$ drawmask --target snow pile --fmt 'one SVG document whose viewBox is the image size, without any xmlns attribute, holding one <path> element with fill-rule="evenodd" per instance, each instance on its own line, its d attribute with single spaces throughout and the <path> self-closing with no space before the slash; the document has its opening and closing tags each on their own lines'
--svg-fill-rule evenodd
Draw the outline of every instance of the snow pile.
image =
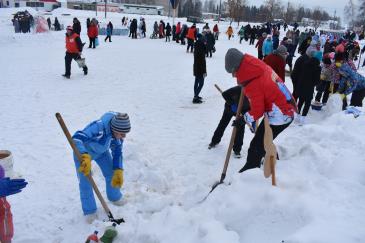
<svg viewBox="0 0 365 243">
<path fill-rule="evenodd" d="M 124 217 L 127 223 L 117 227 L 119 234 L 116 242 L 139 243 L 218 243 L 274 242 L 297 243 L 349 243 L 362 242 L 365 237 L 365 166 L 363 154 L 365 143 L 364 115 L 355 118 L 342 112 L 339 97 L 332 96 L 321 112 L 310 111 L 306 126 L 293 124 L 275 140 L 280 156 L 277 167 L 277 187 L 272 187 L 270 179 L 264 179 L 261 169 L 250 170 L 242 174 L 236 172 L 243 166 L 252 134 L 246 129 L 241 159 L 231 159 L 225 183 L 217 187 L 205 201 L 200 203 L 220 176 L 231 131 L 229 127 L 220 144 L 213 150 L 206 149 L 223 110 L 224 101 L 212 84 L 216 83 L 223 89 L 235 86 L 235 81 L 224 69 L 224 54 L 232 46 L 256 56 L 256 49 L 246 43 L 239 45 L 237 35 L 231 42 L 222 34 L 216 46 L 217 52 L 206 61 L 208 74 L 201 94 L 206 102 L 200 105 L 192 105 L 194 78 L 192 74 L 193 56 L 185 51 L 186 46 L 162 40 L 131 40 L 126 37 L 112 36 L 113 43 L 105 43 L 101 40 L 98 48 L 83 50 L 90 73 L 86 77 L 73 61 L 71 80 L 65 80 L 60 76 L 64 71 L 64 32 L 51 32 L 43 34 L 15 34 L 7 22 L 0 22 L 0 45 L 2 74 L 0 94 L 2 98 L 0 149 L 12 150 L 14 158 L 14 170 L 29 181 L 27 188 L 20 194 L 8 198 L 12 206 L 15 229 L 14 243 L 43 242 L 80 243 L 95 230 L 101 232 L 108 223 L 102 222 L 106 217 L 99 203 L 98 218 L 91 226 L 84 221 L 79 200 L 77 181 L 71 150 L 54 116 L 57 111 L 62 114 L 71 133 L 110 110 L 127 112 L 131 118 L 132 128 L 124 146 L 125 176 L 124 192 L 125 206 L 119 207 L 109 204 L 115 218 Z M 86 42 L 84 11 L 75 11 L 72 16 L 58 15 L 61 22 L 67 22 L 79 14 L 82 25 L 82 39 Z M 94 179 L 105 196 L 104 180 L 98 167 L 93 165 Z M 147 17 L 147 27 L 150 32 L 156 16 Z M 120 21 L 121 16 L 114 16 L 111 21 Z M 227 22 L 219 26 L 224 33 Z M 286 82 L 291 88 L 289 76 Z"/>
</svg>

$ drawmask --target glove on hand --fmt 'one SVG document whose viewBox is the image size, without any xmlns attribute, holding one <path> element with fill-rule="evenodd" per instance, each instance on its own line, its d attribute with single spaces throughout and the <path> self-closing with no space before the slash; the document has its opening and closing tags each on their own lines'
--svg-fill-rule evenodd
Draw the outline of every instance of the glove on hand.
<svg viewBox="0 0 365 243">
<path fill-rule="evenodd" d="M 244 115 L 244 119 L 246 123 L 249 127 L 252 133 L 255 133 L 256 131 L 256 122 L 253 117 L 248 113 L 250 112 L 246 112 Z"/>
<path fill-rule="evenodd" d="M 112 187 L 116 187 L 121 188 L 123 184 L 123 170 L 121 169 L 118 169 L 114 170 L 114 175 L 113 173 L 112 181 L 111 183 Z"/>
<path fill-rule="evenodd" d="M 237 128 L 242 128 L 244 127 L 246 122 L 245 121 L 245 120 L 243 116 L 240 116 L 232 122 L 232 126 L 233 126 Z"/>
<path fill-rule="evenodd" d="M 91 168 L 91 156 L 89 154 L 85 153 L 83 154 L 82 155 L 82 160 L 80 164 L 80 166 L 78 170 L 78 171 L 82 173 L 86 176 L 88 176 L 90 174 Z"/>
<path fill-rule="evenodd" d="M 7 196 L 21 192 L 21 188 L 22 190 L 28 183 L 24 180 L 26 179 L 11 179 L 7 177 L 6 178 L 0 179 L 0 197 L 4 197 Z"/>
<path fill-rule="evenodd" d="M 232 112 L 236 113 L 237 111 L 237 107 L 238 109 L 237 104 L 232 104 L 231 107 Z"/>
</svg>

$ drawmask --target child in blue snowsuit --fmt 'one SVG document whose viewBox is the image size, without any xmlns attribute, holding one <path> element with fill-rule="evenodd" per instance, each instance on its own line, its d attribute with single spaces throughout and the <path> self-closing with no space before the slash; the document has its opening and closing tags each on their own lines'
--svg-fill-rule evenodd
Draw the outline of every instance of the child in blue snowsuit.
<svg viewBox="0 0 365 243">
<path fill-rule="evenodd" d="M 120 189 L 123 183 L 123 163 L 122 150 L 123 140 L 131 128 L 129 118 L 127 114 L 112 112 L 106 112 L 100 119 L 90 123 L 87 127 L 80 131 L 78 131 L 72 136 L 75 144 L 82 155 L 81 165 L 75 155 L 74 158 L 75 164 L 79 181 L 79 185 L 82 208 L 84 215 L 88 215 L 95 214 L 96 210 L 97 209 L 92 187 L 87 178 L 91 170 L 91 160 L 95 160 L 99 166 L 106 181 L 106 191 L 108 199 L 116 204 L 121 200 L 122 196 Z"/>
</svg>

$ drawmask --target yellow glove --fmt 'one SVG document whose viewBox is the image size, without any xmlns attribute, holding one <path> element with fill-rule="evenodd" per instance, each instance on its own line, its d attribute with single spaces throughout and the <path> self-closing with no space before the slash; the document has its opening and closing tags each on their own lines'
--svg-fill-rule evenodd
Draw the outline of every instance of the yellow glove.
<svg viewBox="0 0 365 243">
<path fill-rule="evenodd" d="M 340 94 L 340 96 L 342 100 L 346 98 L 346 95 L 344 94 Z"/>
<path fill-rule="evenodd" d="M 80 164 L 80 166 L 78 170 L 79 172 L 85 174 L 83 175 L 88 176 L 90 174 L 91 168 L 91 156 L 89 154 L 85 153 L 84 154 L 83 153 L 81 157 L 82 159 L 82 160 Z"/>
<path fill-rule="evenodd" d="M 123 170 L 121 169 L 118 169 L 114 170 L 114 175 L 113 173 L 112 181 L 111 183 L 112 187 L 116 187 L 121 188 L 123 184 Z"/>
</svg>

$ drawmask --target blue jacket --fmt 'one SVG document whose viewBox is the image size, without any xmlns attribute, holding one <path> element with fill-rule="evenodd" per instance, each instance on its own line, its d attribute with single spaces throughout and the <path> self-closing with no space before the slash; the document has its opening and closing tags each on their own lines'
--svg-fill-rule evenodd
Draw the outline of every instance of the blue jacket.
<svg viewBox="0 0 365 243">
<path fill-rule="evenodd" d="M 268 41 L 267 39 L 263 42 L 263 46 L 262 51 L 264 56 L 271 54 L 273 51 L 273 43 L 272 41 Z"/>
<path fill-rule="evenodd" d="M 357 90 L 365 89 L 365 78 L 354 70 L 353 70 L 349 64 L 345 63 L 344 64 L 343 63 L 339 69 L 338 69 L 341 76 L 340 80 L 339 81 L 339 91 L 343 91 L 344 94 L 347 95 Z"/>
<path fill-rule="evenodd" d="M 106 35 L 110 36 L 111 34 L 112 36 L 112 30 L 110 26 L 108 25 L 106 29 Z"/>
<path fill-rule="evenodd" d="M 82 131 L 78 131 L 73 135 L 73 139 L 77 148 L 79 149 L 80 153 L 87 153 L 93 158 L 91 159 L 96 159 L 106 152 L 110 150 L 112 154 L 113 160 L 113 169 L 123 169 L 123 161 L 122 150 L 123 140 L 113 138 L 112 133 L 110 126 L 110 122 L 112 118 L 117 114 L 113 112 L 106 112 L 100 119 L 93 122 L 86 126 Z"/>
</svg>

